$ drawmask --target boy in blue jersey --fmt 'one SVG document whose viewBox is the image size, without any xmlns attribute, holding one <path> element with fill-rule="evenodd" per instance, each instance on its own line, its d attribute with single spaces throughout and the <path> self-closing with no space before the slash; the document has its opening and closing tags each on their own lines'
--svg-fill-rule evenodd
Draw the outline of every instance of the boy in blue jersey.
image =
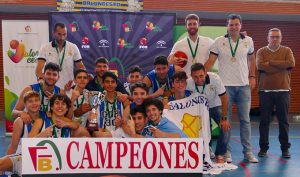
<svg viewBox="0 0 300 177">
<path fill-rule="evenodd" d="M 101 136 L 97 133 L 105 131 L 112 131 L 114 130 L 121 125 L 121 119 L 128 117 L 123 115 L 129 115 L 129 100 L 127 99 L 122 102 L 117 99 L 117 94 L 116 90 L 117 84 L 117 77 L 114 73 L 110 72 L 106 72 L 102 75 L 103 83 L 103 87 L 106 92 L 105 98 L 104 99 L 99 105 L 97 111 L 97 117 L 100 129 L 98 131 L 94 131 L 94 135 L 92 136 Z M 89 115 L 89 119 L 90 118 L 94 116 L 92 112 L 90 117 Z"/>
<path fill-rule="evenodd" d="M 143 129 L 142 135 L 147 137 L 162 138 L 187 138 L 187 135 L 183 132 L 173 123 L 166 118 L 162 117 L 162 113 L 164 106 L 162 102 L 160 100 L 151 98 L 150 99 L 146 99 L 143 104 L 145 109 L 146 109 L 146 113 L 148 120 L 147 126 Z"/>
<path fill-rule="evenodd" d="M 163 97 L 163 102 L 166 109 L 168 106 L 168 102 L 185 98 L 190 96 L 192 92 L 193 91 L 186 90 L 187 82 L 187 78 L 188 78 L 185 72 L 184 71 L 180 71 L 180 72 L 175 73 L 172 78 L 172 82 L 173 88 L 167 92 L 164 98 Z"/>
<path fill-rule="evenodd" d="M 39 112 L 41 101 L 40 103 L 40 98 L 38 93 L 34 91 L 29 91 L 24 94 L 23 101 L 25 105 L 25 107 L 27 111 L 26 112 L 30 117 L 33 121 L 29 123 L 28 124 L 24 123 L 21 117 L 19 117 L 14 121 L 13 128 L 11 143 L 8 148 L 7 153 L 7 155 L 12 154 L 17 152 L 15 151 L 20 151 L 20 144 L 21 138 L 26 137 L 28 137 L 28 135 L 32 127 L 32 125 L 35 120 L 40 118 Z"/>
<path fill-rule="evenodd" d="M 25 93 L 32 90 L 38 92 L 40 97 L 41 103 L 40 110 L 46 112 L 50 110 L 49 104 L 49 100 L 50 98 L 53 94 L 64 93 L 64 90 L 59 88 L 55 85 L 56 83 L 59 79 L 59 72 L 60 70 L 58 65 L 50 62 L 45 65 L 42 82 L 40 84 L 39 82 L 26 87 L 23 89 L 15 106 L 12 112 L 12 117 L 17 118 L 17 117 L 21 117 L 24 122 L 27 123 L 31 122 L 32 120 L 26 111 L 24 111 L 25 106 L 23 101 L 23 97 Z"/>
<path fill-rule="evenodd" d="M 67 138 L 73 136 L 78 129 L 79 125 L 78 123 L 74 122 L 64 116 L 68 115 L 68 111 L 71 106 L 71 101 L 66 95 L 60 94 L 56 94 L 51 97 L 50 102 L 50 113 L 44 114 L 43 113 L 44 117 L 42 118 L 35 119 L 32 127 L 28 137 L 40 137 L 47 138 L 45 137 L 63 138 Z M 0 175 L 2 171 L 11 171 L 16 174 L 20 176 L 22 175 L 22 158 L 21 154 L 16 154 L 10 157 L 6 156 L 0 159 Z M 87 134 L 88 136 L 88 132 L 86 130 Z"/>
<path fill-rule="evenodd" d="M 143 81 L 148 87 L 152 89 L 150 95 L 149 93 L 149 98 L 155 98 L 160 97 L 162 100 L 162 96 L 166 93 L 165 92 L 171 89 L 172 87 L 171 78 L 174 74 L 175 72 L 182 71 L 182 69 L 178 66 L 173 65 L 169 65 L 167 58 L 168 57 L 163 56 L 159 56 L 155 58 L 154 65 L 154 69 L 148 73 L 147 74 L 144 78 Z"/>
<path fill-rule="evenodd" d="M 78 129 L 79 127 L 79 123 L 74 121 L 72 121 L 68 118 L 66 118 L 68 111 L 71 107 L 72 102 L 68 97 L 68 96 L 61 94 L 56 94 L 51 97 L 50 102 L 50 112 L 48 112 L 44 115 L 43 120 L 45 121 L 40 120 L 36 120 L 33 125 L 32 129 L 29 135 L 29 137 L 46 137 L 63 138 L 67 138 L 73 136 Z M 46 129 L 39 133 L 39 131 L 44 125 L 45 128 Z M 88 135 L 88 133 L 86 130 L 86 135 Z M 73 100 L 76 98 L 72 98 Z"/>
</svg>

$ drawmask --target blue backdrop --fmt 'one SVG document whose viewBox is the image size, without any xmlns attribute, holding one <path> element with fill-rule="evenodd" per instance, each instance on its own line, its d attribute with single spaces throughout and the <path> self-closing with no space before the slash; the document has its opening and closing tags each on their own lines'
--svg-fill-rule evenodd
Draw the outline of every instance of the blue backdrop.
<svg viewBox="0 0 300 177">
<path fill-rule="evenodd" d="M 133 65 L 139 65 L 143 70 L 143 75 L 152 69 L 153 69 L 153 61 L 156 55 L 168 55 L 173 45 L 173 28 L 176 18 L 174 13 L 140 13 L 118 12 L 51 12 L 49 15 L 49 22 L 50 40 L 53 40 L 53 27 L 55 23 L 62 22 L 67 25 L 68 31 L 68 40 L 76 44 L 80 50 L 83 60 L 83 61 L 89 72 L 93 73 L 95 59 L 101 56 L 108 58 L 110 61 L 110 70 L 116 73 L 121 80 L 125 81 L 129 68 Z"/>
</svg>

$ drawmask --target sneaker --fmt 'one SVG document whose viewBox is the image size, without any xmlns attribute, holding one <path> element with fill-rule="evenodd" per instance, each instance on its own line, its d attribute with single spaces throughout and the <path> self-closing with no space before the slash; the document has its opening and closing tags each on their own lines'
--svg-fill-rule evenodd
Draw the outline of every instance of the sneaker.
<svg viewBox="0 0 300 177">
<path fill-rule="evenodd" d="M 267 154 L 267 150 L 263 150 L 261 149 L 258 154 L 259 157 L 265 157 Z"/>
<path fill-rule="evenodd" d="M 210 157 L 211 159 L 215 159 L 215 155 L 211 147 L 209 147 Z"/>
<path fill-rule="evenodd" d="M 254 156 L 252 152 L 246 152 L 244 155 L 244 160 L 251 163 L 258 163 L 258 159 Z"/>
<path fill-rule="evenodd" d="M 282 158 L 291 158 L 291 156 L 288 149 L 286 150 L 282 150 Z"/>
<path fill-rule="evenodd" d="M 225 162 L 229 163 L 233 163 L 232 162 L 231 152 L 230 151 L 226 151 L 225 156 Z"/>
</svg>

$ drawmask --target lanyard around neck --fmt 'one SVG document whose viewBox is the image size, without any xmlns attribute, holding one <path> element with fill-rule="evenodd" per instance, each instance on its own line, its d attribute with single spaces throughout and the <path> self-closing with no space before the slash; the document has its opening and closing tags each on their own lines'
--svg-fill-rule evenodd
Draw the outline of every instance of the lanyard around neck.
<svg viewBox="0 0 300 177">
<path fill-rule="evenodd" d="M 240 38 L 237 39 L 237 42 L 235 48 L 233 49 L 231 41 L 231 37 L 229 35 L 228 39 L 230 46 L 231 53 L 232 57 L 235 57 L 237 49 L 239 45 L 239 40 Z"/>
<path fill-rule="evenodd" d="M 204 83 L 203 87 L 202 85 L 202 90 L 201 94 L 204 94 L 204 92 L 206 84 Z M 198 93 L 200 93 L 200 92 L 197 85 L 196 84 L 195 82 L 195 88 Z"/>
<path fill-rule="evenodd" d="M 84 98 L 84 95 L 82 95 L 82 98 L 80 103 L 79 103 L 77 98 L 76 100 L 76 105 L 78 109 L 82 104 L 83 104 L 85 96 Z"/>
<path fill-rule="evenodd" d="M 189 46 L 190 51 L 192 55 L 193 59 L 195 59 L 197 53 L 199 42 L 199 36 L 197 39 L 196 46 L 195 50 L 193 50 L 190 42 L 190 40 L 188 37 L 187 39 Z"/>
<path fill-rule="evenodd" d="M 57 44 L 56 47 L 56 51 L 58 56 L 60 71 L 62 69 L 62 65 L 65 57 L 65 50 L 66 46 L 65 45 L 63 49 L 63 53 L 62 57 L 60 57 L 60 53 L 59 52 Z"/>
</svg>

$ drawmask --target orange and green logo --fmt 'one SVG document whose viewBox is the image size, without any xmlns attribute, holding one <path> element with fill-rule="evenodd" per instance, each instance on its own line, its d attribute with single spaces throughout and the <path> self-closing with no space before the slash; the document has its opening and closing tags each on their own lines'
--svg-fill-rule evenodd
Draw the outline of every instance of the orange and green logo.
<svg viewBox="0 0 300 177">
<path fill-rule="evenodd" d="M 92 26 L 93 30 L 107 31 L 108 29 L 108 27 L 103 24 L 100 23 L 102 22 L 94 20 Z"/>
<path fill-rule="evenodd" d="M 7 52 L 8 57 L 15 63 L 19 63 L 23 58 L 26 58 L 28 64 L 29 63 L 35 63 L 38 55 L 38 51 L 34 51 L 33 49 L 30 49 L 29 52 L 25 50 L 25 44 L 21 41 L 15 40 L 11 40 L 10 43 L 10 48 Z"/>
<path fill-rule="evenodd" d="M 134 46 L 130 43 L 126 42 L 124 38 L 119 38 L 118 41 L 117 46 L 118 44 L 118 48 L 133 48 Z"/>
<path fill-rule="evenodd" d="M 48 140 L 44 140 L 40 142 L 36 145 L 36 146 L 28 148 L 32 162 L 33 166 L 35 171 L 39 171 L 43 172 L 50 171 L 54 168 L 53 165 L 53 161 L 57 159 L 58 165 L 59 166 L 55 168 L 57 171 L 62 169 L 62 161 L 60 153 L 57 147 L 52 141 Z M 54 153 L 51 153 L 50 149 L 51 147 Z M 41 152 L 45 151 L 44 152 L 44 153 Z M 46 154 L 45 152 L 46 150 Z"/>
<path fill-rule="evenodd" d="M 7 52 L 8 57 L 15 63 L 16 63 L 20 62 L 23 58 L 25 53 L 25 46 L 23 42 L 22 41 L 20 42 L 17 40 L 11 40 L 10 43 L 11 50 L 10 48 Z"/>
<path fill-rule="evenodd" d="M 146 29 L 149 33 L 150 31 L 157 32 L 161 32 L 162 30 L 159 26 L 155 25 L 153 25 L 155 24 L 149 21 L 147 22 L 146 23 Z"/>
</svg>

